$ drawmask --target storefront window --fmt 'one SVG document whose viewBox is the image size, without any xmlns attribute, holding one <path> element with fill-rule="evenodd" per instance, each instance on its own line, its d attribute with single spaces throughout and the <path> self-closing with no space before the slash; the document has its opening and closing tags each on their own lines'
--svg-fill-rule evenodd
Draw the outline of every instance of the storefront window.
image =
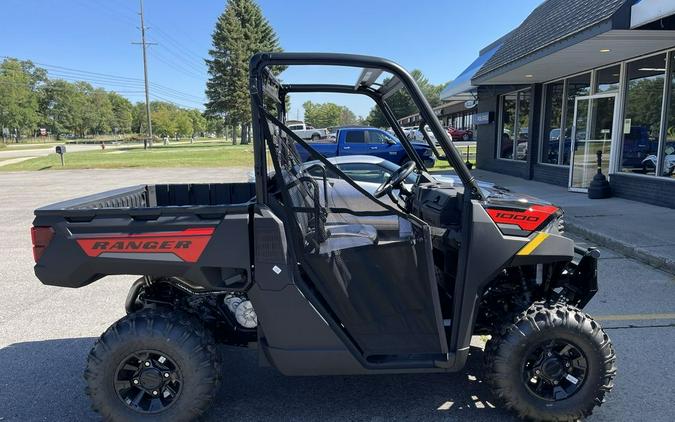
<svg viewBox="0 0 675 422">
<path fill-rule="evenodd" d="M 565 144 L 564 139 L 561 135 L 561 128 L 563 105 L 564 82 L 560 81 L 546 85 L 545 121 L 543 135 L 541 162 L 552 164 L 558 164 L 560 159 L 560 151 L 566 147 L 569 148 L 569 144 Z"/>
<path fill-rule="evenodd" d="M 596 72 L 596 93 L 603 93 L 616 92 L 619 90 L 620 70 L 620 65 L 617 65 L 602 69 L 601 69 Z"/>
<path fill-rule="evenodd" d="M 627 68 L 628 83 L 626 96 L 625 113 L 623 124 L 623 137 L 621 161 L 620 160 L 621 171 L 654 175 L 656 171 L 657 156 L 662 110 L 663 91 L 665 80 L 666 54 L 661 54 L 628 63 Z"/>
<path fill-rule="evenodd" d="M 502 95 L 501 112 L 501 136 L 499 144 L 498 158 L 526 161 L 527 155 L 529 128 L 530 91 L 528 90 Z"/>
<path fill-rule="evenodd" d="M 661 175 L 668 177 L 675 178 L 675 94 L 675 54 L 672 54 L 670 80 L 670 101 L 668 109 L 667 124 L 665 134 L 665 139 L 661 161 Z"/>
</svg>

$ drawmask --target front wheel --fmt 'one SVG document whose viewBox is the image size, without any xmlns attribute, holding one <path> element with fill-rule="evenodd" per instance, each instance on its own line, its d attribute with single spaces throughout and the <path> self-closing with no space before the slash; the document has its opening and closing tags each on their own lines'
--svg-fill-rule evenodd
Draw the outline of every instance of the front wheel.
<svg viewBox="0 0 675 422">
<path fill-rule="evenodd" d="M 612 389 L 616 370 L 616 357 L 610 340 L 598 323 L 585 313 L 571 306 L 536 303 L 516 318 L 515 322 L 507 325 L 487 343 L 485 352 L 486 366 L 489 372 L 487 378 L 496 397 L 507 408 L 516 412 L 521 418 L 548 421 L 573 421 L 590 415 L 595 407 L 602 403 L 606 394 Z"/>
<path fill-rule="evenodd" d="M 84 376 L 87 384 L 86 393 L 90 396 L 93 408 L 107 421 L 192 421 L 204 412 L 214 398 L 220 384 L 220 361 L 213 337 L 199 320 L 185 313 L 174 311 L 145 310 L 129 314 L 112 325 L 99 339 L 90 352 Z"/>
</svg>

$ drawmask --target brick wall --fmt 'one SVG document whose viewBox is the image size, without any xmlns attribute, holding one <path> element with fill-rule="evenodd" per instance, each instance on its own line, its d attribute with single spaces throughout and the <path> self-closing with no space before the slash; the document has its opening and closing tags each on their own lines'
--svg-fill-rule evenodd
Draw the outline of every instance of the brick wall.
<svg viewBox="0 0 675 422">
<path fill-rule="evenodd" d="M 569 166 L 559 166 L 535 164 L 533 167 L 533 179 L 538 181 L 561 186 L 568 186 L 569 176 Z"/>
<path fill-rule="evenodd" d="M 615 196 L 633 200 L 671 208 L 675 208 L 675 180 L 667 178 L 640 176 L 617 173 L 611 175 L 610 180 L 612 191 Z"/>
</svg>

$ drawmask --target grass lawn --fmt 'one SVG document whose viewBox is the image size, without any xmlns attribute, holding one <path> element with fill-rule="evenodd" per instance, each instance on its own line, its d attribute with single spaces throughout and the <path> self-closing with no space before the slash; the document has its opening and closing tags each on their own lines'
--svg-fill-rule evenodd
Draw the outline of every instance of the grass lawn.
<svg viewBox="0 0 675 422">
<path fill-rule="evenodd" d="M 54 154 L 0 167 L 0 171 L 23 171 L 104 168 L 155 167 L 224 167 L 253 166 L 253 145 L 233 145 L 229 143 L 212 141 L 192 144 L 186 143 L 174 144 L 166 146 L 155 143 L 152 149 L 144 150 L 137 146 L 69 153 L 65 154 L 65 166 L 62 167 L 59 156 Z"/>
<path fill-rule="evenodd" d="M 452 169 L 452 166 L 445 160 L 437 160 L 434 167 L 430 169 L 429 168 L 430 172 L 439 172 L 446 171 Z M 469 160 L 475 167 L 476 163 L 476 146 L 470 146 L 468 151 L 469 155 Z M 460 155 L 464 161 L 466 161 L 467 155 L 467 147 L 458 147 Z"/>
<path fill-rule="evenodd" d="M 251 167 L 253 163 L 253 145 L 233 145 L 229 142 L 211 140 L 209 141 L 198 141 L 192 144 L 186 141 L 175 143 L 165 146 L 157 141 L 150 150 L 143 150 L 140 144 L 131 145 L 120 147 L 108 147 L 104 150 L 97 149 L 89 151 L 65 153 L 65 166 L 61 166 L 59 155 L 54 153 L 47 156 L 34 158 L 16 163 L 0 166 L 0 171 L 27 171 L 73 169 L 153 167 Z M 438 160 L 431 171 L 446 171 L 452 168 L 446 161 Z M 475 164 L 475 146 L 469 148 L 469 160 Z M 466 160 L 467 148 L 460 148 L 461 157 Z M 5 150 L 11 150 L 11 146 Z"/>
</svg>

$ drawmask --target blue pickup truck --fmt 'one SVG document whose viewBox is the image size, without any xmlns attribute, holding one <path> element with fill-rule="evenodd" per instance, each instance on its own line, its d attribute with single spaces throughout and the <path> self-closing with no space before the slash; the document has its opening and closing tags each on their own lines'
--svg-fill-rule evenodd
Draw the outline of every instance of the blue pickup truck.
<svg viewBox="0 0 675 422">
<path fill-rule="evenodd" d="M 369 155 L 379 157 L 400 165 L 408 161 L 408 157 L 400 141 L 394 136 L 384 130 L 368 127 L 339 128 L 334 140 L 327 140 L 310 143 L 312 147 L 325 157 L 330 157 L 354 155 Z M 432 167 L 435 163 L 435 158 L 431 149 L 426 143 L 411 142 L 416 151 L 427 167 Z M 296 147 L 303 161 L 310 159 L 308 152 L 296 142 Z"/>
</svg>

